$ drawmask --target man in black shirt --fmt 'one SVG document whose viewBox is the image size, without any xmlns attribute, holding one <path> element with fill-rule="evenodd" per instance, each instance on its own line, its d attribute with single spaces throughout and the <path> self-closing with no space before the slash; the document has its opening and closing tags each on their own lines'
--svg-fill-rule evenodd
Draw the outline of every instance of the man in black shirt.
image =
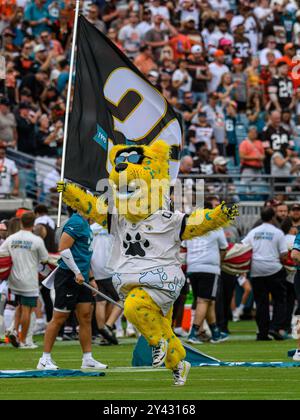
<svg viewBox="0 0 300 420">
<path fill-rule="evenodd" d="M 292 145 L 289 134 L 281 125 L 281 116 L 280 112 L 273 110 L 270 115 L 270 120 L 269 124 L 264 127 L 262 134 L 262 140 L 265 151 L 266 156 L 265 161 L 265 170 L 267 174 L 270 174 L 270 167 L 271 157 L 275 151 L 280 151 L 282 144 L 290 144 Z"/>
<path fill-rule="evenodd" d="M 25 103 L 20 103 L 19 108 L 16 115 L 17 129 L 18 136 L 17 149 L 22 152 L 27 154 L 34 155 L 36 150 L 35 125 L 38 117 L 37 113 L 32 110 L 29 104 Z"/>
<path fill-rule="evenodd" d="M 277 64 L 277 71 L 278 73 L 271 81 L 268 89 L 271 102 L 271 109 L 274 110 L 281 111 L 284 109 L 292 109 L 294 105 L 294 92 L 292 79 L 288 75 L 289 68 L 287 63 L 285 61 L 279 60 Z"/>
<path fill-rule="evenodd" d="M 210 159 L 210 154 L 206 143 L 204 142 L 200 142 L 195 145 L 196 147 L 196 156 L 193 158 L 194 162 L 194 166 L 191 172 L 194 173 L 198 174 L 211 175 L 213 174 L 214 170 L 213 164 Z"/>
<path fill-rule="evenodd" d="M 206 105 L 207 101 L 207 82 L 211 80 L 212 76 L 209 70 L 209 68 L 202 51 L 202 47 L 199 45 L 193 45 L 191 49 L 191 54 L 188 58 L 188 70 L 193 79 L 192 86 L 192 93 L 193 91 L 195 101 L 199 101 L 202 102 L 202 105 Z"/>
<path fill-rule="evenodd" d="M 248 63 L 251 55 L 251 45 L 249 40 L 245 35 L 245 30 L 244 23 L 240 22 L 242 23 L 238 24 L 234 30 L 234 57 L 242 59 L 244 63 Z"/>
<path fill-rule="evenodd" d="M 181 112 L 183 117 L 185 130 L 188 130 L 191 124 L 191 122 L 194 116 L 198 113 L 198 109 L 197 104 L 194 103 L 194 97 L 192 92 L 185 92 L 183 96 L 183 103 L 180 104 L 180 108 L 179 108 Z"/>
<path fill-rule="evenodd" d="M 37 70 L 39 71 L 35 74 L 29 74 L 24 77 L 21 84 L 20 89 L 21 90 L 26 87 L 27 88 L 31 91 L 32 95 L 33 98 L 35 102 L 39 100 L 41 95 L 43 92 L 45 87 L 48 80 L 48 73 L 42 70 Z"/>
</svg>

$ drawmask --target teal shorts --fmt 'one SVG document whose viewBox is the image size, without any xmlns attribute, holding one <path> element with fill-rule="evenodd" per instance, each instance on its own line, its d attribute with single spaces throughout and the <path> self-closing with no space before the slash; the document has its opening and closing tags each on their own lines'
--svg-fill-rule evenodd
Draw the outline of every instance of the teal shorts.
<svg viewBox="0 0 300 420">
<path fill-rule="evenodd" d="M 21 305 L 33 308 L 37 307 L 37 301 L 38 297 L 28 297 L 20 295 L 17 295 L 16 298 L 16 302 Z"/>
</svg>

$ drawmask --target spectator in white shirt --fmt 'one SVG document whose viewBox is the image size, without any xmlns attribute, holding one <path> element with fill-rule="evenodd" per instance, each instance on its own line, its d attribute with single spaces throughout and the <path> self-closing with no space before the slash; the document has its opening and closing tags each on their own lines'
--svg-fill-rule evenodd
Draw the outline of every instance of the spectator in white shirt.
<svg viewBox="0 0 300 420">
<path fill-rule="evenodd" d="M 119 35 L 119 40 L 121 42 L 128 57 L 133 58 L 138 54 L 141 44 L 141 36 L 137 26 L 139 22 L 138 14 L 134 12 L 130 12 L 129 19 L 129 23 L 121 28 Z"/>
<path fill-rule="evenodd" d="M 33 212 L 25 212 L 21 218 L 21 230 L 18 232 L 8 237 L 6 241 L 0 246 L 0 253 L 3 255 L 10 255 L 13 263 L 11 272 L 8 281 L 8 285 L 12 292 L 16 295 L 18 303 L 21 305 L 21 312 L 20 319 L 15 318 L 15 332 L 10 335 L 11 343 L 17 347 L 24 348 L 35 348 L 35 346 L 26 342 L 30 321 L 31 315 L 37 305 L 37 299 L 39 295 L 39 284 L 38 271 L 39 263 L 48 261 L 48 253 L 45 247 L 44 242 L 41 238 L 33 234 L 32 231 L 34 226 L 35 216 Z M 18 341 L 18 331 L 19 323 L 21 327 L 20 344 Z"/>
<path fill-rule="evenodd" d="M 165 19 L 170 20 L 170 14 L 168 9 L 166 6 L 162 6 L 160 0 L 152 0 L 150 4 L 149 8 L 151 12 L 153 17 L 157 15 L 159 15 L 163 17 Z"/>
<path fill-rule="evenodd" d="M 253 13 L 254 11 L 254 15 L 259 22 L 262 27 L 264 27 L 268 18 L 272 19 L 273 15 L 273 11 L 272 8 L 269 7 L 269 1 L 267 0 L 260 0 L 258 6 L 254 8 Z"/>
<path fill-rule="evenodd" d="M 98 224 L 95 223 L 90 226 L 93 233 L 93 241 L 92 243 L 93 253 L 91 261 L 91 266 L 99 291 L 103 293 L 115 301 L 120 301 L 117 293 L 113 286 L 112 279 L 113 272 L 108 266 L 108 262 L 110 257 L 113 244 L 113 237 L 109 234 L 107 230 Z M 118 341 L 113 331 L 113 326 L 123 311 L 116 306 L 113 306 L 103 298 L 97 295 L 95 298 L 96 302 L 96 319 L 98 328 L 101 335 L 111 344 L 118 344 Z"/>
<path fill-rule="evenodd" d="M 251 269 L 251 278 L 256 308 L 256 320 L 258 328 L 257 341 L 269 341 L 271 336 L 278 340 L 284 340 L 283 333 L 286 314 L 286 289 L 285 285 L 286 277 L 286 272 L 281 261 L 286 256 L 288 251 L 284 235 L 282 231 L 274 226 L 275 212 L 273 208 L 270 207 L 262 209 L 261 213 L 262 225 L 250 231 L 246 237 L 242 242 L 247 245 L 251 245 L 253 250 Z M 270 323 L 269 298 L 270 293 L 272 295 L 273 303 L 273 318 Z"/>
<path fill-rule="evenodd" d="M 60 175 L 61 165 L 62 160 L 61 157 L 58 157 L 56 163 L 56 167 L 50 172 L 48 174 L 43 181 L 43 192 L 46 197 L 52 193 L 57 194 L 57 183 L 60 179 Z"/>
<path fill-rule="evenodd" d="M 137 25 L 137 29 L 139 32 L 142 39 L 144 39 L 145 34 L 153 27 L 151 22 L 152 18 L 151 11 L 148 9 L 144 9 L 143 13 L 143 17 L 139 24 Z"/>
<path fill-rule="evenodd" d="M 211 79 L 208 83 L 208 91 L 209 93 L 213 92 L 217 92 L 216 91 L 221 81 L 223 74 L 229 72 L 229 70 L 228 66 L 224 64 L 225 59 L 225 55 L 223 51 L 221 50 L 216 50 L 214 53 L 214 62 L 208 65 L 209 69 L 209 70 L 212 75 Z"/>
<path fill-rule="evenodd" d="M 0 145 L 0 195 L 7 195 L 11 194 L 18 197 L 19 191 L 19 181 L 18 170 L 14 161 L 7 158 L 6 155 L 6 148 Z"/>
<path fill-rule="evenodd" d="M 276 41 L 274 37 L 273 36 L 269 36 L 267 40 L 266 47 L 259 52 L 259 55 L 260 63 L 262 66 L 266 66 L 269 64 L 268 59 L 268 53 L 272 52 L 274 55 L 276 60 L 282 57 L 282 56 L 281 52 L 277 49 L 276 48 Z"/>
<path fill-rule="evenodd" d="M 178 62 L 179 67 L 174 73 L 172 79 L 172 83 L 174 88 L 178 90 L 178 97 L 180 102 L 184 101 L 183 100 L 184 93 L 189 92 L 191 91 L 192 85 L 192 78 L 189 73 L 187 69 L 188 64 L 186 60 L 183 59 Z"/>
<path fill-rule="evenodd" d="M 216 324 L 215 302 L 218 290 L 218 283 L 221 270 L 221 260 L 227 248 L 227 241 L 223 230 L 218 230 L 201 237 L 186 241 L 187 253 L 187 271 L 192 286 L 194 298 L 197 303 L 194 321 L 188 340 L 190 343 L 198 343 L 202 341 L 199 337 L 204 320 L 207 318 L 212 334 L 211 342 L 214 343 L 224 341 L 225 335 L 221 333 Z M 210 204 L 207 206 L 211 208 Z"/>
<path fill-rule="evenodd" d="M 219 12 L 219 16 L 220 18 L 224 18 L 225 16 L 226 10 L 227 12 L 230 8 L 230 5 L 228 0 L 209 0 L 209 3 L 212 9 L 213 10 Z"/>
</svg>

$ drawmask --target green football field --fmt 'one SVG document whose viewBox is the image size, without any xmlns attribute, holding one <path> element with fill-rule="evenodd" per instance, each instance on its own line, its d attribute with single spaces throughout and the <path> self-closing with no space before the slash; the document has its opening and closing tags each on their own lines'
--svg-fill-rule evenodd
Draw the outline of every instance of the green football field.
<svg viewBox="0 0 300 420">
<path fill-rule="evenodd" d="M 268 368 L 212 367 L 192 368 L 186 386 L 177 388 L 173 387 L 171 373 L 163 368 L 158 370 L 131 368 L 131 359 L 134 346 L 133 339 L 123 339 L 121 345 L 105 347 L 94 345 L 94 356 L 110 366 L 104 377 L 94 378 L 84 378 L 4 379 L 0 380 L 0 399 L 54 399 L 145 400 L 155 399 L 159 400 L 218 399 L 228 399 L 232 400 L 247 399 L 270 399 L 274 400 L 283 399 L 300 399 L 300 368 Z M 291 340 L 280 342 L 255 342 L 255 324 L 251 322 L 241 322 L 230 326 L 232 333 L 230 341 L 216 345 L 206 344 L 197 347 L 200 351 L 224 361 L 246 361 L 250 362 L 259 361 L 290 361 L 287 357 L 287 351 L 295 347 L 295 342 Z M 0 346 L 0 370 L 34 370 L 42 350 L 18 350 L 11 347 Z M 78 342 L 56 343 L 53 355 L 54 360 L 59 364 L 60 368 L 73 369 L 80 368 L 81 354 Z M 42 343 L 41 339 L 37 342 Z"/>
</svg>

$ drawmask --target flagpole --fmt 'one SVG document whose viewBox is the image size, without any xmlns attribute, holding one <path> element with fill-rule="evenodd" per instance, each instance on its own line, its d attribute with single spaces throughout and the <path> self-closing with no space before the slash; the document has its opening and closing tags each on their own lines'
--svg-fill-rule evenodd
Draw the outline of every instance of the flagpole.
<svg viewBox="0 0 300 420">
<path fill-rule="evenodd" d="M 75 51 L 77 32 L 80 3 L 80 0 L 76 0 L 76 1 L 73 36 L 71 54 L 70 67 L 68 83 L 67 95 L 65 116 L 64 127 L 63 146 L 62 155 L 61 178 L 62 182 L 64 179 L 66 154 L 67 141 L 68 127 L 70 108 L 70 104 L 72 84 L 72 80 L 74 64 Z M 62 193 L 60 193 L 59 196 L 58 210 L 57 227 L 60 227 L 61 220 L 62 202 Z"/>
</svg>

